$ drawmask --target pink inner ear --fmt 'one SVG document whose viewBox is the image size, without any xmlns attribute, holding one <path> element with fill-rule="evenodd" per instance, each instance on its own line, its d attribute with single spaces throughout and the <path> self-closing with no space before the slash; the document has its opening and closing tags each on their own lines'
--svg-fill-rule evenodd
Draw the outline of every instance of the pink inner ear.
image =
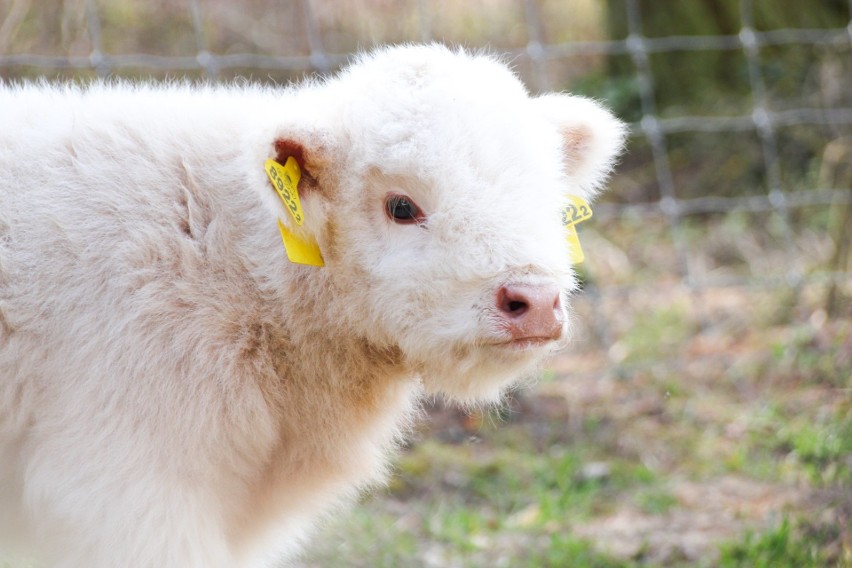
<svg viewBox="0 0 852 568">
<path fill-rule="evenodd" d="M 586 125 L 576 125 L 562 129 L 563 141 L 563 150 L 567 164 L 576 165 L 582 163 L 591 145 L 593 133 L 590 127 Z"/>
<path fill-rule="evenodd" d="M 293 157 L 296 161 L 301 171 L 301 180 L 298 188 L 300 192 L 317 187 L 318 183 L 311 173 L 306 164 L 305 149 L 301 144 L 293 140 L 287 139 L 277 139 L 274 144 L 276 156 L 275 161 L 283 165 L 289 157 Z"/>
<path fill-rule="evenodd" d="M 304 149 L 300 143 L 287 139 L 277 139 L 274 144 L 275 148 L 276 156 L 275 160 L 281 164 L 285 164 L 289 157 L 293 157 L 297 162 L 301 170 L 305 170 L 305 166 Z"/>
</svg>

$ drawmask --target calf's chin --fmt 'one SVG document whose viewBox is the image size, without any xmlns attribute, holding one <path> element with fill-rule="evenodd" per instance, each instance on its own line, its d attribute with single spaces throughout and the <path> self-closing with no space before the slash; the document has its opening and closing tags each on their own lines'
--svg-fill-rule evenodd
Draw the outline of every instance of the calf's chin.
<svg viewBox="0 0 852 568">
<path fill-rule="evenodd" d="M 525 379 L 532 379 L 553 349 L 549 346 L 532 348 L 528 347 L 507 345 L 493 346 L 475 346 L 465 345 L 444 353 L 440 364 L 423 365 L 421 376 L 425 392 L 429 394 L 441 395 L 457 403 L 467 406 L 481 404 L 498 404 L 507 387 Z"/>
</svg>

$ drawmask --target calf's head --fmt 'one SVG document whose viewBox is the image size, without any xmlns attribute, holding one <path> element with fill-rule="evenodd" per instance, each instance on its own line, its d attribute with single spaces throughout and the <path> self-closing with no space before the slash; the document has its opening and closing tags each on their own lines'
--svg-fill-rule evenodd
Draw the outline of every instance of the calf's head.
<svg viewBox="0 0 852 568">
<path fill-rule="evenodd" d="M 593 199 L 623 144 L 624 126 L 594 101 L 567 95 L 530 96 L 514 74 L 493 58 L 451 51 L 441 46 L 389 48 L 364 57 L 332 80 L 297 91 L 299 117 L 286 119 L 268 143 L 269 156 L 281 161 L 293 155 L 302 166 L 304 178 L 299 187 L 306 219 L 302 228 L 292 228 L 319 243 L 325 262 L 323 278 L 339 302 L 341 325 L 377 344 L 398 347 L 427 389 L 463 401 L 495 398 L 507 382 L 533 369 L 543 356 L 566 340 L 569 320 L 566 301 L 576 285 L 560 213 L 570 195 Z M 283 221 L 293 223 L 283 212 L 275 211 Z"/>
</svg>

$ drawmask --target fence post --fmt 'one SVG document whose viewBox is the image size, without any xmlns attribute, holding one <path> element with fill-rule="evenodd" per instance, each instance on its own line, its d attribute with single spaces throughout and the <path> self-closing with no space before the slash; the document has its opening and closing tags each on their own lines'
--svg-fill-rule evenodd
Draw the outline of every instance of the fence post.
<svg viewBox="0 0 852 568">
<path fill-rule="evenodd" d="M 828 232 L 834 243 L 834 251 L 828 267 L 833 276 L 846 272 L 849 267 L 850 240 L 852 242 L 852 200 L 838 198 L 841 194 L 837 193 L 830 208 L 829 217 Z M 836 189 L 852 189 L 852 137 L 841 137 L 830 142 L 825 148 L 819 176 L 819 187 Z M 840 308 L 840 298 L 843 294 L 836 277 L 832 277 L 826 298 L 825 309 L 829 317 L 837 315 Z"/>
</svg>

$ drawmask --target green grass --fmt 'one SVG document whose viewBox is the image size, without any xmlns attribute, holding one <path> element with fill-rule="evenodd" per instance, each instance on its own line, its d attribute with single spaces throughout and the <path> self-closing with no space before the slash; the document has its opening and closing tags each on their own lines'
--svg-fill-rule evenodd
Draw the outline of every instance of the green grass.
<svg viewBox="0 0 852 568">
<path fill-rule="evenodd" d="M 652 311 L 647 310 L 637 315 L 633 325 L 622 338 L 622 342 L 626 349 L 624 362 L 628 364 L 637 362 L 655 360 L 664 360 L 677 354 L 683 342 L 692 335 L 695 325 L 684 307 L 679 305 L 665 305 Z"/>
<path fill-rule="evenodd" d="M 833 564 L 834 560 L 825 553 L 822 547 L 826 544 L 824 536 L 832 536 L 825 532 L 804 535 L 786 516 L 777 528 L 760 534 L 748 532 L 741 541 L 723 546 L 721 551 L 720 566 L 726 568 L 824 568 Z"/>
<path fill-rule="evenodd" d="M 649 489 L 636 494 L 634 501 L 642 511 L 651 515 L 661 515 L 667 513 L 678 504 L 677 498 L 668 491 L 660 488 Z"/>
</svg>

